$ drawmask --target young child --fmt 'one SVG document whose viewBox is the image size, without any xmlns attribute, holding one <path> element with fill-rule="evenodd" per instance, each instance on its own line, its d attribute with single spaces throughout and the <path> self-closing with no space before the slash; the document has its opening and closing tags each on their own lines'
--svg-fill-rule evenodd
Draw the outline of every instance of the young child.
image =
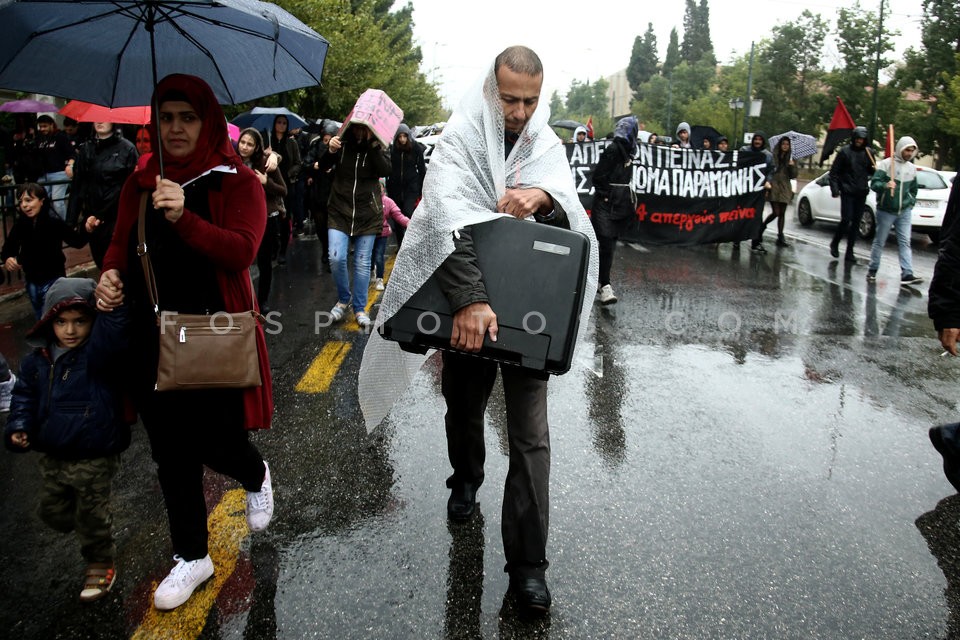
<svg viewBox="0 0 960 640">
<path fill-rule="evenodd" d="M 119 465 L 119 455 L 130 443 L 130 421 L 126 419 L 120 381 L 125 372 L 117 361 L 127 348 L 126 307 L 115 308 L 111 313 L 96 314 L 93 298 L 96 282 L 85 278 L 59 278 L 49 287 L 40 321 L 27 333 L 27 340 L 36 349 L 22 360 L 5 430 L 5 443 L 14 452 L 38 451 L 42 481 L 38 516 L 53 529 L 65 533 L 76 531 L 87 566 L 80 601 L 90 602 L 105 596 L 115 581 L 114 559 L 116 550 L 112 535 L 111 481 Z"/>
<path fill-rule="evenodd" d="M 385 181 L 381 177 L 380 185 L 383 208 L 383 226 L 381 234 L 375 240 L 373 251 L 373 259 L 375 274 L 375 290 L 382 292 L 385 288 L 384 278 L 385 270 L 385 255 L 387 243 L 392 231 L 389 221 L 392 220 L 405 230 L 409 222 L 409 218 L 403 214 L 398 206 L 385 192 Z"/>
<path fill-rule="evenodd" d="M 53 280 L 65 276 L 65 256 L 63 252 L 63 243 L 79 248 L 87 243 L 86 237 L 72 228 L 53 212 L 50 200 L 44 187 L 36 183 L 25 183 L 18 188 L 17 200 L 21 214 L 16 220 L 0 252 L 0 260 L 8 272 L 23 270 L 26 283 L 26 289 L 38 320 L 44 307 L 44 297 Z"/>
</svg>

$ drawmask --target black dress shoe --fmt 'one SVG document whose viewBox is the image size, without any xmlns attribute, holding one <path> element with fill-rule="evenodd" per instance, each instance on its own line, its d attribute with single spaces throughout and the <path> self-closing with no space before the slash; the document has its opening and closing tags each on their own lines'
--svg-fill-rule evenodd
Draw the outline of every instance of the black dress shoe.
<svg viewBox="0 0 960 640">
<path fill-rule="evenodd" d="M 472 516 L 476 509 L 476 494 L 477 488 L 471 483 L 457 483 L 452 487 L 450 497 L 447 504 L 448 518 L 454 521 L 461 522 L 468 520 Z"/>
<path fill-rule="evenodd" d="M 830 244 L 830 253 L 833 258 L 839 258 L 839 240 L 833 240 Z"/>
<path fill-rule="evenodd" d="M 521 612 L 541 614 L 548 612 L 552 604 L 551 595 L 544 578 L 510 578 L 510 589 L 515 595 Z"/>
</svg>

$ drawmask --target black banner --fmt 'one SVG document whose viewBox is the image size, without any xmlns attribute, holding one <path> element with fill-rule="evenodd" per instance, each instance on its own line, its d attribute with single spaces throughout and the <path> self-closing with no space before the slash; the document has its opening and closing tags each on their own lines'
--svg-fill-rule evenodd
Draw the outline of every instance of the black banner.
<svg viewBox="0 0 960 640">
<path fill-rule="evenodd" d="M 762 154 L 751 152 L 683 149 L 640 143 L 634 159 L 633 183 L 637 194 L 636 220 L 621 237 L 622 240 L 657 245 L 692 245 L 747 240 L 755 235 L 762 221 L 764 205 L 764 181 L 765 159 Z M 610 139 L 564 144 L 576 189 L 582 203 L 589 215 L 593 202 L 592 172 Z M 417 139 L 427 147 L 426 157 L 428 162 L 436 137 Z"/>
<path fill-rule="evenodd" d="M 640 144 L 634 160 L 633 184 L 637 195 L 637 220 L 620 239 L 656 245 L 689 245 L 744 240 L 751 238 L 759 228 L 763 214 L 765 160 L 763 154 L 750 152 L 682 149 L 656 145 Z M 565 147 L 573 178 L 582 203 L 589 214 L 593 199 L 591 172 L 610 139 L 583 143 L 567 143 Z"/>
</svg>

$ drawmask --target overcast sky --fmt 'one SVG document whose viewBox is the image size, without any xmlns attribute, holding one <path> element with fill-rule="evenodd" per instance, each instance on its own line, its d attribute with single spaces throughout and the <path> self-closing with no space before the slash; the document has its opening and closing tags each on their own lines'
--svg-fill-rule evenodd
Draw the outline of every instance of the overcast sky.
<svg viewBox="0 0 960 640">
<path fill-rule="evenodd" d="M 635 36 L 645 33 L 649 21 L 653 23 L 660 61 L 665 55 L 671 29 L 676 28 L 681 42 L 685 2 L 678 0 L 640 3 L 635 0 L 598 0 L 591 2 L 525 2 L 521 0 L 480 0 L 469 4 L 444 0 L 409 0 L 413 6 L 414 35 L 423 52 L 423 71 L 440 85 L 445 107 L 455 107 L 462 95 L 503 48 L 517 43 L 532 47 L 540 56 L 545 68 L 543 96 L 548 97 L 556 90 L 564 96 L 572 81 L 591 82 L 627 67 Z M 796 20 L 805 8 L 827 20 L 833 28 L 839 8 L 852 4 L 846 0 L 811 0 L 807 3 L 793 0 L 709 0 L 711 38 L 719 61 L 728 64 L 734 56 L 749 53 L 751 42 L 768 37 L 775 24 Z M 890 0 L 884 22 L 902 32 L 896 43 L 898 56 L 909 46 L 919 47 L 922 0 Z M 879 1 L 861 1 L 861 7 L 878 12 Z M 827 67 L 837 62 L 834 48 L 828 47 Z M 402 6 L 408 0 L 398 0 L 395 6 Z"/>
</svg>

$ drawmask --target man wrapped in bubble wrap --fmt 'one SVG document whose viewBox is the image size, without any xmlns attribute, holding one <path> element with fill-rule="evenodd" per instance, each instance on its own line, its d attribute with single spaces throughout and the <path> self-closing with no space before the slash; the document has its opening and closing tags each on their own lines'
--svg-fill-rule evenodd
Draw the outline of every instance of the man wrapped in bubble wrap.
<svg viewBox="0 0 960 640">
<path fill-rule="evenodd" d="M 423 197 L 410 222 L 364 354 L 359 375 L 358 393 L 367 428 L 371 431 L 383 420 L 428 356 L 403 352 L 396 343 L 383 340 L 378 330 L 436 271 L 455 315 L 452 345 L 464 351 L 478 351 L 485 335 L 496 338 L 496 317 L 487 300 L 474 255 L 469 226 L 505 215 L 565 227 L 586 235 L 591 242 L 586 292 L 597 290 L 597 247 L 592 227 L 577 195 L 563 145 L 549 126 L 549 106 L 539 101 L 543 77 L 542 63 L 532 50 L 517 45 L 501 52 L 478 83 L 468 92 L 449 121 L 432 154 L 424 185 Z M 510 459 L 503 500 L 502 531 L 510 583 L 522 607 L 545 612 L 551 604 L 545 581 L 550 455 L 547 416 L 547 382 L 518 368 L 467 355 L 443 351 L 442 389 L 447 405 L 445 420 L 449 457 L 454 472 L 446 482 L 451 491 L 447 515 L 454 521 L 468 520 L 475 512 L 476 492 L 483 481 L 484 444 L 483 429 L 484 410 L 499 368 L 505 392 Z M 581 345 L 592 301 L 589 295 L 584 298 L 577 342 Z M 518 286 L 546 287 L 554 283 L 527 283 L 518 277 Z"/>
</svg>

